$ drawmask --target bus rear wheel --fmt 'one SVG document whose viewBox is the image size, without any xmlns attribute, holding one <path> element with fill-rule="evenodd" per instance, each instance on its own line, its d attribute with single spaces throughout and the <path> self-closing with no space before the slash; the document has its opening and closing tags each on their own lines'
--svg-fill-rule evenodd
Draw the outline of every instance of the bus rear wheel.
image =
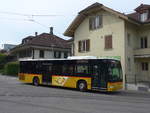
<svg viewBox="0 0 150 113">
<path fill-rule="evenodd" d="M 39 78 L 38 77 L 34 77 L 33 80 L 33 85 L 35 86 L 39 86 Z"/>
<path fill-rule="evenodd" d="M 87 85 L 86 81 L 79 81 L 77 85 L 78 90 L 81 91 L 86 91 L 87 89 Z"/>
</svg>

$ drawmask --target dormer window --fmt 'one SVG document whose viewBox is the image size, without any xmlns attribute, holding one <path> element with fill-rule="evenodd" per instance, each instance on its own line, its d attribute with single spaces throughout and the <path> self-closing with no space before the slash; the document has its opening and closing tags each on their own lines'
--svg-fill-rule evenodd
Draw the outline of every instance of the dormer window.
<svg viewBox="0 0 150 113">
<path fill-rule="evenodd" d="M 140 14 L 140 20 L 143 22 L 147 20 L 148 18 L 148 12 L 143 12 L 145 13 Z"/>
</svg>

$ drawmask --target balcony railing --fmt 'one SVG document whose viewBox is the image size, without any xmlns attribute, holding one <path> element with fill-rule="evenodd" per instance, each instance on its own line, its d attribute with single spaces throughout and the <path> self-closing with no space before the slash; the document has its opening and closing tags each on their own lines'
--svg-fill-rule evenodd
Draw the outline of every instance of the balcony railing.
<svg viewBox="0 0 150 113">
<path fill-rule="evenodd" d="M 149 55 L 150 55 L 150 48 L 138 48 L 140 49 L 135 49 L 134 52 L 135 57 L 136 56 Z"/>
</svg>

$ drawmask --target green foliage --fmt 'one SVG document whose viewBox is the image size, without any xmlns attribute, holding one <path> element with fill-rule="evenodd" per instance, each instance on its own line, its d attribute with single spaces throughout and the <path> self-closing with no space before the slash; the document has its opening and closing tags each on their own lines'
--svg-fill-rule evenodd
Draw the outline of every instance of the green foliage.
<svg viewBox="0 0 150 113">
<path fill-rule="evenodd" d="M 0 69 L 3 69 L 4 65 L 5 64 L 7 55 L 0 53 Z"/>
<path fill-rule="evenodd" d="M 6 61 L 5 60 L 5 59 L 7 55 L 0 53 L 0 62 Z"/>
<path fill-rule="evenodd" d="M 4 74 L 8 75 L 15 76 L 18 74 L 19 70 L 19 63 L 17 62 L 10 62 L 6 64 L 4 68 Z"/>
<path fill-rule="evenodd" d="M 4 74 L 4 70 L 2 69 L 0 69 L 0 74 Z"/>
</svg>

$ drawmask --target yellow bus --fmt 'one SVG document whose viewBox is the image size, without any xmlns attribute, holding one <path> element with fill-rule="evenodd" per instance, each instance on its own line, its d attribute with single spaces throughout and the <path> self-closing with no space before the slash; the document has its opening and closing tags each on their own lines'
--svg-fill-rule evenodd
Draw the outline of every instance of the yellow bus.
<svg viewBox="0 0 150 113">
<path fill-rule="evenodd" d="M 31 83 L 36 86 L 41 85 L 48 85 L 65 87 L 72 88 L 76 88 L 81 91 L 91 90 L 108 91 L 116 91 L 122 89 L 123 85 L 123 79 L 121 65 L 120 60 L 110 59 L 92 58 L 94 57 L 90 58 L 80 58 L 60 59 L 46 59 L 48 60 L 43 59 L 39 59 L 21 60 L 20 63 L 20 71 L 18 75 L 19 76 L 19 80 L 25 83 Z"/>
</svg>

